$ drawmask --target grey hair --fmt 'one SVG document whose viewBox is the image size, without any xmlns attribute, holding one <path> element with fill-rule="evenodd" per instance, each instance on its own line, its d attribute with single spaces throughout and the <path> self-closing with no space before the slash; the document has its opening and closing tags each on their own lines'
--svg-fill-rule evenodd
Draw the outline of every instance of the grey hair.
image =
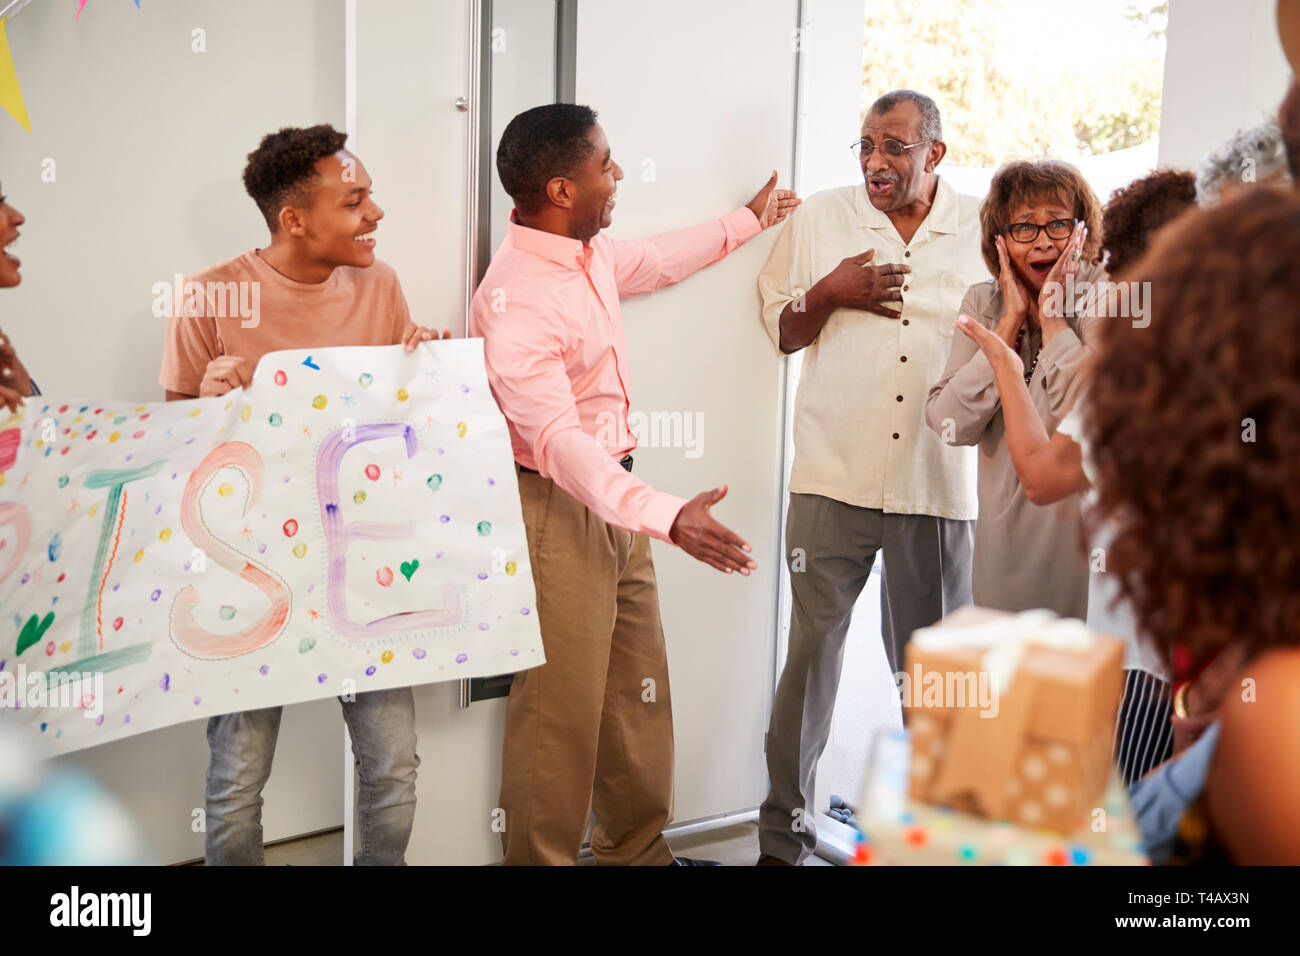
<svg viewBox="0 0 1300 956">
<path fill-rule="evenodd" d="M 898 89 L 880 96 L 870 107 L 867 115 L 887 113 L 903 102 L 910 102 L 916 105 L 922 117 L 921 131 L 923 139 L 942 143 L 943 135 L 939 108 L 932 98 L 924 94 L 908 89 Z"/>
<path fill-rule="evenodd" d="M 1285 144 L 1281 129 L 1275 121 L 1269 120 L 1249 130 L 1240 131 L 1218 149 L 1206 156 L 1202 162 L 1196 176 L 1196 197 L 1199 205 L 1208 206 L 1217 203 L 1223 186 L 1236 182 L 1266 181 L 1280 174 L 1289 176 Z M 1249 179 L 1243 174 L 1246 169 L 1252 170 Z"/>
</svg>

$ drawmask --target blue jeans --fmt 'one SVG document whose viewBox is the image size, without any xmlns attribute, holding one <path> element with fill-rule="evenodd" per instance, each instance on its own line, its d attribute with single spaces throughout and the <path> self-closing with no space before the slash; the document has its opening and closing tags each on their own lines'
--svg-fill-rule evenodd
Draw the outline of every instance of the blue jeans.
<svg viewBox="0 0 1300 956">
<path fill-rule="evenodd" d="M 357 693 L 354 702 L 340 700 L 352 743 L 359 775 L 358 814 L 362 850 L 353 857 L 355 865 L 402 865 L 414 820 L 417 757 L 412 688 L 403 688 Z M 206 731 L 211 753 L 206 783 L 205 865 L 264 865 L 264 853 L 261 821 L 262 791 L 270 774 L 283 708 L 275 707 L 211 717 Z"/>
</svg>

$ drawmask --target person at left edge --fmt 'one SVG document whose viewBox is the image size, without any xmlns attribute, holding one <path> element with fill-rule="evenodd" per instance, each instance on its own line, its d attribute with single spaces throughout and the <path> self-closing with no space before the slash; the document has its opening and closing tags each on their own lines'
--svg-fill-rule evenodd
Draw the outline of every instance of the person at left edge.
<svg viewBox="0 0 1300 956">
<path fill-rule="evenodd" d="M 500 805 L 505 812 L 505 864 L 575 864 L 591 810 L 596 818 L 590 841 L 598 865 L 690 865 L 693 861 L 675 859 L 661 832 L 672 815 L 673 735 L 666 656 L 649 538 L 655 537 L 726 573 L 748 574 L 755 566 L 745 542 L 710 516 L 710 508 L 725 496 L 726 485 L 685 500 L 656 490 L 631 474 L 628 363 L 619 299 L 672 285 L 723 257 L 768 226 L 781 222 L 800 201 L 792 191 L 777 189 L 775 173 L 750 202 L 715 221 L 638 241 L 614 241 L 601 233 L 611 223 L 620 170 L 592 108 L 552 103 L 512 118 L 496 153 L 499 176 L 515 205 L 507 233 L 471 302 L 469 335 L 483 337 L 488 381 L 509 425 L 547 663 L 516 675 L 507 706 Z"/>
</svg>

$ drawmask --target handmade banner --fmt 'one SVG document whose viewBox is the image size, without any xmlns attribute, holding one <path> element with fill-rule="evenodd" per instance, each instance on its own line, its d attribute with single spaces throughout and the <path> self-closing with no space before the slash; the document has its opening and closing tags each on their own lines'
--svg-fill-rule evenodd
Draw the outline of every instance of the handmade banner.
<svg viewBox="0 0 1300 956">
<path fill-rule="evenodd" d="M 0 420 L 0 636 L 0 693 L 0 720 L 18 721 L 48 754 L 70 751 L 199 717 L 385 688 L 512 672 L 544 662 L 508 429 L 488 390 L 480 338 L 424 344 L 411 355 L 398 346 L 274 352 L 261 359 L 250 387 L 216 398 L 148 405 L 32 398 L 23 410 Z"/>
</svg>

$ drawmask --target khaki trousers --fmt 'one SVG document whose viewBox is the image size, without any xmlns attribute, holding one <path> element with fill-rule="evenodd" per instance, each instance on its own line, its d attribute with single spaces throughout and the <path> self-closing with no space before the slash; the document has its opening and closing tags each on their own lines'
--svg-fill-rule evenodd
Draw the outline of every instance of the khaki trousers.
<svg viewBox="0 0 1300 956">
<path fill-rule="evenodd" d="M 667 663 L 649 538 L 609 526 L 551 480 L 530 472 L 517 475 L 547 663 L 515 675 L 507 706 L 500 805 L 505 812 L 504 863 L 510 865 L 575 864 L 591 811 L 595 814 L 590 846 L 599 865 L 666 865 L 673 857 L 661 832 L 672 814 L 674 747 Z"/>
</svg>

